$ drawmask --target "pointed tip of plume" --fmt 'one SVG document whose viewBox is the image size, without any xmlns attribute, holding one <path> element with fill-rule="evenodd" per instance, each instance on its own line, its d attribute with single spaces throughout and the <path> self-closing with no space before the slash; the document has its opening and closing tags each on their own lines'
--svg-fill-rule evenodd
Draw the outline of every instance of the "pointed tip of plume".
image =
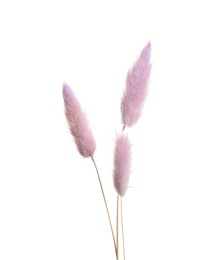
<svg viewBox="0 0 220 260">
<path fill-rule="evenodd" d="M 63 85 L 63 90 L 62 88 L 63 92 L 63 97 L 69 96 L 68 95 L 70 91 L 71 93 L 71 90 L 69 86 L 64 82 Z"/>
<path fill-rule="evenodd" d="M 72 100 L 76 97 L 75 96 L 71 88 L 65 83 L 64 82 L 62 91 L 64 100 L 65 101 L 67 102 L 68 100 L 72 102 L 74 101 Z"/>
<path fill-rule="evenodd" d="M 146 52 L 146 55 L 149 56 L 151 52 L 151 41 L 148 42 L 148 43 L 144 48 L 142 52 Z"/>
<path fill-rule="evenodd" d="M 114 186 L 117 193 L 122 197 L 126 194 L 128 186 L 130 173 L 131 169 L 131 145 L 128 136 L 124 134 L 122 134 L 117 136 L 115 145 L 114 158 L 114 169 L 113 176 Z"/>
<path fill-rule="evenodd" d="M 140 117 L 143 106 L 148 93 L 148 88 L 151 69 L 150 59 L 151 53 L 151 42 L 148 43 L 144 48 L 140 54 L 137 60 L 129 71 L 127 75 L 126 87 L 123 94 L 122 98 L 121 107 L 122 120 L 123 124 L 129 127 L 133 126 L 137 122 Z"/>
<path fill-rule="evenodd" d="M 80 104 L 78 100 L 69 86 L 65 83 L 63 85 L 63 94 L 65 110 L 66 117 L 71 133 L 74 138 L 77 148 L 80 154 L 84 157 L 89 157 L 93 155 L 95 151 L 96 147 L 96 144 L 91 130 L 89 126 L 89 122 L 87 118 L 86 114 L 82 109 Z"/>
</svg>

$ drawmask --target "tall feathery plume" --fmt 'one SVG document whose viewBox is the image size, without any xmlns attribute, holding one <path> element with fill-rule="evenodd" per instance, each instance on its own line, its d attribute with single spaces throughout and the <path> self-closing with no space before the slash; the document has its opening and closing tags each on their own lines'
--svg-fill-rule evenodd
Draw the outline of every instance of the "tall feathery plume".
<svg viewBox="0 0 220 260">
<path fill-rule="evenodd" d="M 151 50 L 151 43 L 149 42 L 142 51 L 136 62 L 135 62 L 133 66 L 130 70 L 127 75 L 126 87 L 123 94 L 122 99 L 121 106 L 122 122 L 124 126 L 131 127 L 137 122 L 141 115 L 142 107 L 143 109 L 144 102 L 147 96 L 148 92 L 149 79 L 151 70 L 150 58 Z"/>
<path fill-rule="evenodd" d="M 88 120 L 86 114 L 82 109 L 80 104 L 78 100 L 71 89 L 67 84 L 63 84 L 63 94 L 65 109 L 66 118 L 68 122 L 71 133 L 74 138 L 77 148 L 80 154 L 84 157 L 91 157 L 94 153 L 96 149 L 96 145 L 91 129 L 90 129 Z"/>
<path fill-rule="evenodd" d="M 122 214 L 122 197 L 126 194 L 128 187 L 129 179 L 131 168 L 131 144 L 129 140 L 128 135 L 126 135 L 122 132 L 121 134 L 117 136 L 115 144 L 114 157 L 114 165 L 113 180 L 115 189 L 118 195 L 117 198 L 116 224 L 116 238 L 117 256 L 119 260 L 119 217 L 121 214 L 122 241 L 123 239 L 123 250 L 124 260 L 125 258 L 124 233 Z M 121 204 L 121 210 L 119 210 L 120 206 Z"/>
<path fill-rule="evenodd" d="M 128 136 L 123 133 L 119 135 L 118 135 L 116 139 L 114 155 L 114 170 L 113 177 L 114 185 L 115 189 L 119 196 L 123 197 L 126 193 L 127 191 L 130 173 L 131 165 L 131 144 L 129 140 Z"/>
<path fill-rule="evenodd" d="M 132 68 L 128 71 L 126 83 L 126 87 L 123 93 L 121 103 L 121 112 L 123 127 L 122 131 L 122 135 L 116 140 L 115 156 L 114 167 L 115 165 L 114 174 L 114 185 L 116 190 L 118 194 L 117 201 L 116 235 L 117 255 L 119 255 L 118 232 L 119 215 L 121 215 L 121 227 L 122 231 L 123 251 L 124 260 L 125 260 L 125 254 L 124 231 L 123 223 L 122 202 L 122 198 L 125 194 L 127 190 L 130 172 L 130 144 L 123 135 L 124 129 L 127 127 L 132 127 L 139 119 L 141 115 L 142 109 L 148 93 L 149 81 L 151 70 L 150 58 L 151 52 L 151 43 L 149 42 L 142 51 Z M 119 211 L 120 204 L 122 209 Z"/>
<path fill-rule="evenodd" d="M 96 171 L 101 190 L 105 205 L 111 230 L 115 251 L 117 258 L 117 251 L 114 233 L 106 200 L 99 172 L 93 155 L 96 149 L 96 144 L 91 130 L 89 124 L 86 114 L 82 109 L 80 104 L 78 100 L 71 89 L 67 84 L 63 84 L 63 94 L 65 109 L 66 118 L 68 122 L 70 131 L 73 136 L 78 150 L 81 155 L 86 158 L 89 157 L 91 158 L 94 164 Z"/>
</svg>

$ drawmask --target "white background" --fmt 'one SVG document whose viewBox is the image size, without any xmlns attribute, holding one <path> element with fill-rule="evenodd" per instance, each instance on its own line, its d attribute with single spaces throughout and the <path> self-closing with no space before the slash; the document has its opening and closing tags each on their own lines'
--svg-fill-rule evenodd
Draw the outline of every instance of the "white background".
<svg viewBox="0 0 220 260">
<path fill-rule="evenodd" d="M 92 161 L 80 157 L 69 133 L 63 110 L 62 85 L 64 81 L 70 85 L 88 114 L 97 144 L 96 158 L 105 190 L 114 225 L 116 196 L 112 183 L 112 161 L 115 134 L 121 129 L 120 114 L 120 101 L 127 71 L 147 42 L 151 39 L 153 67 L 149 95 L 141 119 L 135 127 L 128 131 L 133 145 L 133 169 L 128 192 L 124 199 L 124 219 L 127 260 L 156 260 L 167 259 L 171 260 L 220 259 L 220 160 L 220 128 L 219 124 L 220 98 L 220 46 L 219 27 L 220 21 L 218 1 L 164 1 L 160 0 L 138 1 L 64 1 L 2 1 L 0 3 L 0 260 L 26 260 L 115 259 L 111 235 L 101 194 Z"/>
</svg>

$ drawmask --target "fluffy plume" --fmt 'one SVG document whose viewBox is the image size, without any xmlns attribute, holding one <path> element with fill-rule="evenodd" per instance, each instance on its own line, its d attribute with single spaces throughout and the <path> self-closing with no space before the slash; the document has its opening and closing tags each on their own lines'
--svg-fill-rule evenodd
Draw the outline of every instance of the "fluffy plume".
<svg viewBox="0 0 220 260">
<path fill-rule="evenodd" d="M 114 186 L 116 190 L 116 191 L 121 197 L 125 195 L 128 187 L 129 178 L 130 174 L 131 162 L 131 145 L 128 136 L 122 133 L 121 135 L 117 136 L 116 143 L 115 142 L 114 161 L 114 169 L 113 176 Z"/>
<path fill-rule="evenodd" d="M 91 129 L 90 129 L 88 120 L 86 114 L 82 109 L 78 100 L 71 89 L 67 84 L 63 84 L 63 94 L 65 109 L 66 118 L 68 122 L 70 131 L 73 136 L 78 150 L 80 154 L 84 157 L 89 157 L 93 155 L 95 151 L 96 147 L 96 145 Z"/>
<path fill-rule="evenodd" d="M 126 87 L 122 97 L 121 107 L 122 121 L 125 126 L 131 127 L 137 122 L 141 115 L 141 111 L 148 93 L 148 88 L 149 80 L 151 69 L 150 59 L 151 49 L 151 44 L 150 41 L 142 51 L 136 62 L 130 70 L 127 75 Z"/>
</svg>

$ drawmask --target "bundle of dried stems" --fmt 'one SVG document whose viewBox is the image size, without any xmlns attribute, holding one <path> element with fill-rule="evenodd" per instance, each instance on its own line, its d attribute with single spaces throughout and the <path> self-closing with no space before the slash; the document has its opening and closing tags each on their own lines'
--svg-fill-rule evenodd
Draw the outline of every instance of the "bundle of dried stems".
<svg viewBox="0 0 220 260">
<path fill-rule="evenodd" d="M 131 169 L 131 143 L 128 135 L 124 131 L 126 127 L 131 127 L 136 124 L 140 117 L 144 103 L 148 94 L 149 82 L 151 67 L 150 59 L 151 51 L 151 43 L 149 42 L 143 50 L 136 61 L 128 72 L 125 89 L 122 96 L 121 105 L 121 112 L 123 127 L 121 133 L 116 136 L 115 144 L 114 157 L 113 183 L 117 193 L 116 226 L 116 233 L 113 229 L 105 195 L 97 165 L 94 158 L 94 154 L 96 149 L 96 143 L 87 118 L 85 111 L 83 111 L 79 102 L 72 90 L 67 84 L 63 84 L 63 94 L 66 118 L 72 135 L 76 144 L 78 150 L 81 155 L 86 158 L 91 158 L 94 164 L 104 201 L 112 235 L 116 257 L 117 260 L 119 260 L 119 221 L 121 224 L 123 247 L 123 256 L 125 260 L 125 253 L 124 232 L 122 212 L 122 199 L 125 195 L 127 191 Z"/>
</svg>

